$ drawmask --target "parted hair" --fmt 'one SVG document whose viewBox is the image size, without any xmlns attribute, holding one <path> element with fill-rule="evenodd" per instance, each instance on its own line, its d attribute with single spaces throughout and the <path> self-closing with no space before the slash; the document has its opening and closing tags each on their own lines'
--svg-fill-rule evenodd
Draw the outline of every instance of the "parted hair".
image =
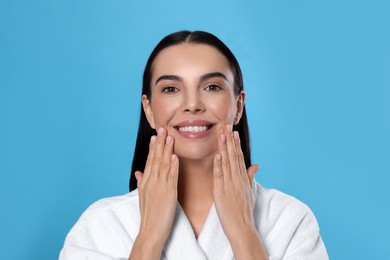
<svg viewBox="0 0 390 260">
<path fill-rule="evenodd" d="M 200 44 L 205 44 L 214 47 L 224 55 L 228 61 L 234 77 L 234 94 L 239 95 L 244 88 L 242 73 L 239 64 L 231 51 L 222 41 L 212 34 L 204 31 L 180 31 L 171 34 L 163 38 L 157 45 L 152 52 L 147 62 L 144 70 L 142 88 L 142 95 L 146 95 L 149 100 L 150 100 L 152 94 L 151 87 L 151 81 L 153 69 L 153 63 L 160 52 L 164 49 L 171 46 L 185 43 Z M 152 136 L 157 134 L 155 129 L 151 128 L 147 119 L 141 103 L 140 116 L 137 138 L 133 158 L 129 184 L 129 190 L 131 191 L 137 188 L 137 181 L 135 177 L 135 172 L 139 171 L 143 172 L 145 167 L 146 162 L 149 151 L 149 143 Z M 241 141 L 241 147 L 244 157 L 245 164 L 247 167 L 251 166 L 251 161 L 250 144 L 248 124 L 245 107 L 245 104 L 244 106 L 241 118 L 237 125 L 233 125 L 233 130 L 239 133 Z"/>
</svg>

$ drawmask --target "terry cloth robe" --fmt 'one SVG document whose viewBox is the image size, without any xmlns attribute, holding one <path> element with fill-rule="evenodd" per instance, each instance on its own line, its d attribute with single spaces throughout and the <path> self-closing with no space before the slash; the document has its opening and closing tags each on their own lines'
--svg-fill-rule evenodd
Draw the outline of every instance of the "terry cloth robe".
<svg viewBox="0 0 390 260">
<path fill-rule="evenodd" d="M 96 260 L 105 259 L 128 259 L 134 242 L 139 231 L 140 220 L 138 189 L 121 196 L 102 199 L 94 203 L 85 211 L 66 237 L 59 259 L 65 260 L 92 259 Z M 264 188 L 255 181 L 254 188 L 256 200 L 254 210 L 254 218 L 256 227 L 270 260 L 283 259 L 287 260 L 298 259 L 309 259 L 318 260 L 329 259 L 319 232 L 318 224 L 312 212 L 306 205 L 294 198 L 276 190 Z M 234 259 L 234 255 L 220 223 L 214 204 L 212 206 L 199 236 L 196 238 L 190 223 L 179 203 L 178 202 L 172 228 L 161 255 L 161 259 L 174 260 L 212 260 L 217 259 L 230 260 Z"/>
</svg>

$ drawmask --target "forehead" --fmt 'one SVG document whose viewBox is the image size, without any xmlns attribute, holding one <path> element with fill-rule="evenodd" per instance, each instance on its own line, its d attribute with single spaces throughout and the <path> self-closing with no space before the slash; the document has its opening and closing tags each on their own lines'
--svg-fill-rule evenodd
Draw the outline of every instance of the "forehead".
<svg viewBox="0 0 390 260">
<path fill-rule="evenodd" d="M 182 76 L 193 75 L 195 76 L 217 71 L 225 74 L 228 78 L 233 77 L 228 60 L 226 58 L 220 51 L 213 47 L 206 44 L 184 43 L 168 47 L 161 51 L 156 58 L 153 64 L 153 72 L 152 79 L 162 75 L 167 74 L 184 75 Z"/>
</svg>

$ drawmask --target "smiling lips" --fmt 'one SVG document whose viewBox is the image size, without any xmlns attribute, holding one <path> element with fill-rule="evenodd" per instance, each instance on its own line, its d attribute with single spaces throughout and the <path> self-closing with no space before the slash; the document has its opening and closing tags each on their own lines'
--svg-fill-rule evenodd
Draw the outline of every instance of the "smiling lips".
<svg viewBox="0 0 390 260">
<path fill-rule="evenodd" d="M 178 132 L 178 133 L 184 137 L 192 139 L 196 139 L 206 137 L 204 136 L 208 135 L 209 131 L 213 126 L 214 124 L 208 121 L 202 120 L 187 120 L 178 124 L 174 127 Z"/>
</svg>

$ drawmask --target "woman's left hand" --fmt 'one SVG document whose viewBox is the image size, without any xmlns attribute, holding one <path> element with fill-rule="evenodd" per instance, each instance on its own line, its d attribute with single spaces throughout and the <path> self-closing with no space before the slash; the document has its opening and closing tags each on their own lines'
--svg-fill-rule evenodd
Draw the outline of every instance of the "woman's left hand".
<svg viewBox="0 0 390 260">
<path fill-rule="evenodd" d="M 223 229 L 226 235 L 229 240 L 241 235 L 246 236 L 242 233 L 248 233 L 256 231 L 253 216 L 253 212 L 255 200 L 254 192 L 252 188 L 254 175 L 259 169 L 258 165 L 253 165 L 246 169 L 243 154 L 241 148 L 238 132 L 232 132 L 232 125 L 226 125 L 225 131 L 220 135 L 219 142 L 219 153 L 214 156 L 214 188 L 213 193 L 215 206 Z"/>
</svg>

